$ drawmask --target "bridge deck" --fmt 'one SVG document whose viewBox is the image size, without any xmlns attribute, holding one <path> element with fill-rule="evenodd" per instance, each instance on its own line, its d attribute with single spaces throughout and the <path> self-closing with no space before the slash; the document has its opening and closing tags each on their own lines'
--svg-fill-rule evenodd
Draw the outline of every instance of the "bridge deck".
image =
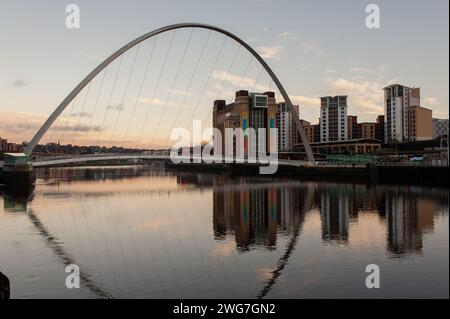
<svg viewBox="0 0 450 319">
<path fill-rule="evenodd" d="M 94 155 L 72 156 L 63 156 L 57 157 L 39 158 L 32 161 L 33 167 L 42 167 L 78 163 L 98 161 L 127 160 L 159 160 L 170 161 L 171 157 L 167 155 L 139 154 L 92 154 Z M 265 159 L 261 160 L 251 158 L 253 159 L 238 160 L 239 163 L 254 165 L 268 165 L 271 163 L 275 163 L 274 160 Z M 284 166 L 302 166 L 308 163 L 307 161 L 295 160 L 276 160 L 276 164 Z M 186 157 L 181 156 L 176 159 L 181 160 L 185 163 L 191 162 L 196 163 L 200 163 L 204 162 L 201 157 L 196 156 Z M 234 159 L 226 158 L 215 158 L 213 157 L 208 160 L 212 160 L 216 163 L 232 163 Z M 3 162 L 0 162 L 0 167 L 3 167 Z"/>
</svg>

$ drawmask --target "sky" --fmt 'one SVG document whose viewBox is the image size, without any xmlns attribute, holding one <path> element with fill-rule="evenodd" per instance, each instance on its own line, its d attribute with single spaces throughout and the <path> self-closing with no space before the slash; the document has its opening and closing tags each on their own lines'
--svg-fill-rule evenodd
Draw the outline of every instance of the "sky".
<svg viewBox="0 0 450 319">
<path fill-rule="evenodd" d="M 49 0 L 45 1 L 0 0 L 0 136 L 16 142 L 27 141 L 57 106 L 84 77 L 114 51 L 134 38 L 159 27 L 182 22 L 208 23 L 228 30 L 246 41 L 261 54 L 280 79 L 294 103 L 299 104 L 301 117 L 313 123 L 318 123 L 320 96 L 349 95 L 349 114 L 357 115 L 360 121 L 375 121 L 376 116 L 383 113 L 383 87 L 395 83 L 421 88 L 422 106 L 433 109 L 433 118 L 448 118 L 449 56 L 449 5 L 447 0 L 390 0 L 304 1 L 285 0 L 177 1 L 173 0 L 87 1 L 82 0 L 64 1 Z M 107 69 L 103 87 L 100 73 L 89 87 L 85 89 L 54 125 L 43 140 L 59 140 L 65 143 L 90 144 L 127 143 L 131 146 L 164 145 L 173 126 L 188 126 L 190 118 L 208 121 L 213 100 L 217 98 L 232 101 L 235 88 L 262 91 L 266 89 L 276 90 L 266 74 L 260 74 L 260 68 L 245 50 L 218 34 L 211 34 L 204 30 L 178 30 L 170 46 L 172 34 L 165 34 L 127 52 L 121 62 L 117 60 Z M 366 25 L 366 5 L 376 3 L 380 9 L 380 29 L 369 29 Z M 66 5 L 76 3 L 80 9 L 80 29 L 66 28 Z M 163 68 L 166 52 L 168 57 Z M 118 79 L 114 85 L 116 71 Z"/>
</svg>

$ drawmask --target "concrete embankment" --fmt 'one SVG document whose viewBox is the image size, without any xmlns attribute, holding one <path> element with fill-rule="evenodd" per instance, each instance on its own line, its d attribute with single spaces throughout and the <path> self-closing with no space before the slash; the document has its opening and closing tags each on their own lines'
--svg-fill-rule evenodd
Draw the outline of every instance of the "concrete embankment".
<svg viewBox="0 0 450 319">
<path fill-rule="evenodd" d="M 448 167 L 419 166 L 399 166 L 397 167 L 393 166 L 377 166 L 378 181 L 381 183 L 399 183 L 416 184 L 434 186 L 447 187 L 449 186 L 448 179 Z"/>
<path fill-rule="evenodd" d="M 381 183 L 412 184 L 448 187 L 448 167 L 414 166 L 384 166 L 368 165 L 364 167 L 360 166 L 323 166 L 309 167 L 279 166 L 275 176 L 286 176 L 308 180 L 353 181 L 357 181 L 374 183 L 378 182 Z M 212 172 L 234 175 L 259 175 L 259 167 L 256 165 L 240 164 L 215 164 L 211 165 L 199 164 L 167 164 L 168 168 L 185 171 Z"/>
<path fill-rule="evenodd" d="M 306 180 L 354 181 L 377 183 L 414 184 L 444 187 L 448 187 L 448 167 L 416 166 L 381 166 L 369 165 L 365 167 L 358 166 L 354 167 L 325 166 L 309 167 L 279 166 L 275 175 L 296 178 L 300 178 Z M 167 168 L 175 170 L 201 172 L 211 172 L 220 174 L 256 176 L 260 174 L 258 165 L 238 164 L 178 164 L 166 163 Z M 2 173 L 0 167 L 0 184 L 6 183 L 2 178 Z"/>
<path fill-rule="evenodd" d="M 427 185 L 431 186 L 448 187 L 448 167 L 416 166 L 381 166 L 369 165 L 365 167 L 302 167 L 298 169 L 298 176 L 310 179 L 320 179 L 343 180 L 347 181 L 362 180 L 371 182 L 386 183 Z"/>
</svg>

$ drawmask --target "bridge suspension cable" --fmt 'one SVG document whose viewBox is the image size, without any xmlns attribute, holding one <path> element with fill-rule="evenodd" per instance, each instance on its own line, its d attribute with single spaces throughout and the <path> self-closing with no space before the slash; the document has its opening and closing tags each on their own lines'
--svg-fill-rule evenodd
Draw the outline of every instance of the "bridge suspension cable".
<svg viewBox="0 0 450 319">
<path fill-rule="evenodd" d="M 229 77 L 230 73 L 230 71 L 235 63 L 236 60 L 238 55 L 239 55 L 241 48 L 239 45 L 235 53 L 231 62 L 226 71 L 226 75 L 222 82 L 217 92 L 215 99 L 216 100 L 219 98 L 222 90 Z M 202 130 L 203 131 L 204 131 L 206 123 L 209 118 L 211 114 L 213 109 L 211 108 L 210 108 L 205 119 L 203 119 Z"/>
<path fill-rule="evenodd" d="M 155 41 L 153 41 L 152 49 L 146 64 L 143 78 L 142 79 L 138 93 L 138 95 L 134 103 L 130 118 L 127 126 L 125 134 L 123 139 L 123 143 L 125 143 L 131 126 L 131 124 L 135 114 L 137 106 L 141 98 L 143 89 L 147 78 L 149 67 L 153 57 L 155 46 L 156 46 L 157 38 L 155 38 Z"/>
<path fill-rule="evenodd" d="M 80 126 L 80 119 L 84 116 L 84 112 L 87 101 L 92 85 L 92 81 L 88 84 L 87 90 L 82 106 L 80 113 L 79 111 L 77 122 L 74 128 L 74 131 L 72 137 L 72 143 L 70 144 L 74 145 L 75 140 L 78 130 Z"/>
<path fill-rule="evenodd" d="M 238 91 L 241 86 L 242 81 L 246 74 L 249 68 L 253 61 L 253 57 L 251 55 L 249 61 L 244 70 L 238 83 L 234 89 L 234 91 Z"/>
<path fill-rule="evenodd" d="M 116 72 L 115 75 L 112 87 L 106 107 L 104 114 L 103 119 L 101 126 L 102 129 L 104 128 L 105 123 L 106 119 L 109 109 L 113 107 L 111 104 L 112 103 L 112 99 L 115 89 L 117 82 L 118 76 L 120 72 L 122 64 L 123 59 L 123 55 L 121 55 L 119 60 L 119 64 Z M 102 130 L 100 130 L 97 139 L 97 145 L 99 144 L 100 138 L 102 134 Z M 121 107 L 120 104 L 119 107 Z"/>
<path fill-rule="evenodd" d="M 173 92 L 175 88 L 175 85 L 178 79 L 181 68 L 186 56 L 186 53 L 189 47 L 191 42 L 194 29 L 191 29 L 191 31 L 187 42 L 183 51 L 183 53 L 179 63 L 177 69 L 176 73 L 171 85 L 170 91 L 169 91 L 163 107 L 163 111 L 162 115 L 158 119 L 156 128 L 151 140 L 150 145 L 151 146 L 153 145 L 154 139 L 158 132 L 160 126 L 161 120 L 163 120 L 167 110 L 167 106 L 171 98 Z"/>
<path fill-rule="evenodd" d="M 201 52 L 198 59 L 196 63 L 190 79 L 186 89 L 185 90 L 182 100 L 180 104 L 177 108 L 177 112 L 174 120 L 171 126 L 170 125 L 169 133 L 173 130 L 178 120 L 181 111 L 185 104 L 186 99 L 188 94 L 190 91 L 193 81 L 196 75 L 201 62 L 204 56 L 211 34 L 211 30 L 209 30 L 207 38 L 201 50 Z M 167 144 L 170 138 L 170 133 L 169 134 L 164 144 L 165 145 Z"/>
<path fill-rule="evenodd" d="M 227 38 L 225 35 L 224 38 L 217 54 L 213 65 L 209 73 L 209 75 L 207 80 L 198 99 L 197 100 L 194 110 L 191 114 L 191 116 L 185 126 L 186 127 L 191 123 L 196 113 L 205 93 L 209 83 L 212 77 L 213 73 L 222 54 Z"/>
<path fill-rule="evenodd" d="M 252 91 L 255 91 L 257 85 L 259 80 L 260 80 L 261 77 L 264 70 L 265 69 L 261 66 L 260 72 L 259 73 L 255 81 L 253 86 Z"/>
<path fill-rule="evenodd" d="M 121 114 L 124 107 L 125 100 L 127 95 L 131 79 L 132 78 L 136 62 L 137 57 L 139 53 L 140 48 L 140 44 L 137 45 L 137 46 L 132 65 L 130 72 L 122 98 L 121 103 L 122 107 L 117 110 L 118 111 L 113 129 L 109 143 L 109 145 L 111 145 L 118 123 Z"/>
<path fill-rule="evenodd" d="M 94 105 L 93 110 L 90 116 L 88 128 L 85 135 L 83 145 L 86 145 L 86 143 L 93 121 L 101 94 L 103 88 L 105 77 L 106 77 L 108 68 L 106 68 L 103 72 L 103 74 L 99 88 L 98 93 L 97 93 Z"/>
<path fill-rule="evenodd" d="M 70 109 L 69 115 L 65 124 L 64 128 L 62 130 L 62 135 L 60 139 L 61 143 L 62 142 L 69 127 L 70 118 L 71 118 L 73 111 L 75 107 L 78 102 L 79 97 L 77 95 L 74 100 L 74 104 L 73 102 Z"/>
<path fill-rule="evenodd" d="M 49 139 L 51 141 L 53 141 L 53 138 L 58 129 L 60 128 L 61 122 L 63 122 L 63 117 L 61 116 L 62 117 L 58 117 L 57 122 L 56 120 L 55 125 L 53 125 L 52 131 L 51 135 Z M 71 102 L 71 106 L 70 109 L 72 109 L 74 104 L 76 100 L 75 99 Z"/>
<path fill-rule="evenodd" d="M 139 134 L 138 141 L 139 142 L 141 138 L 148 118 L 151 107 L 156 96 L 156 93 L 159 87 L 163 72 L 164 72 L 167 62 L 168 57 L 173 44 L 174 38 L 176 33 L 176 29 L 172 34 L 172 36 L 170 40 L 170 43 L 165 56 L 164 61 L 160 70 L 160 71 L 157 82 L 153 91 L 153 93 L 150 102 L 149 100 L 149 104 L 147 107 L 146 112 L 142 126 Z"/>
</svg>

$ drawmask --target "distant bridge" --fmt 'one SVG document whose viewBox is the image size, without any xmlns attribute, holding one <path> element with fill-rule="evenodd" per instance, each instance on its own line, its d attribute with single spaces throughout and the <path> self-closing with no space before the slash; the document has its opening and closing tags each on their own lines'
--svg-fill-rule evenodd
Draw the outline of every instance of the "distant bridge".
<svg viewBox="0 0 450 319">
<path fill-rule="evenodd" d="M 134 153 L 130 154 L 98 154 L 75 156 L 67 156 L 43 158 L 38 158 L 32 161 L 33 167 L 44 167 L 60 165 L 72 164 L 90 162 L 112 161 L 117 160 L 148 160 L 171 161 L 170 155 L 141 154 Z M 277 160 L 277 164 L 283 166 L 294 166 L 299 167 L 307 164 L 307 161 L 297 160 Z M 185 163 L 205 163 L 200 156 L 178 156 L 177 159 L 181 160 Z M 267 160 L 254 159 L 251 161 L 247 160 L 240 162 L 238 161 L 239 164 L 259 165 L 269 165 L 271 161 Z M 231 164 L 233 159 L 225 158 L 218 158 L 210 157 L 209 159 L 214 161 L 214 164 Z"/>
<path fill-rule="evenodd" d="M 31 161 L 34 168 L 35 167 L 46 167 L 64 165 L 91 162 L 111 161 L 122 160 L 148 160 L 171 161 L 170 155 L 161 155 L 140 153 L 120 154 L 114 153 L 116 154 L 100 154 L 78 155 L 73 155 L 49 157 L 39 157 Z M 279 159 L 275 162 L 280 166 L 292 166 L 297 167 L 307 165 L 308 161 L 296 160 L 281 160 Z M 259 165 L 263 166 L 271 164 L 269 160 L 252 159 L 250 162 L 247 158 L 245 161 L 237 162 L 238 164 Z M 195 156 L 179 156 L 176 158 L 186 163 L 189 161 L 192 163 L 204 163 L 201 157 L 193 155 Z M 222 158 L 208 157 L 214 161 L 214 164 L 231 164 L 232 159 L 228 158 Z M 0 167 L 3 167 L 3 162 L 0 162 Z"/>
</svg>

